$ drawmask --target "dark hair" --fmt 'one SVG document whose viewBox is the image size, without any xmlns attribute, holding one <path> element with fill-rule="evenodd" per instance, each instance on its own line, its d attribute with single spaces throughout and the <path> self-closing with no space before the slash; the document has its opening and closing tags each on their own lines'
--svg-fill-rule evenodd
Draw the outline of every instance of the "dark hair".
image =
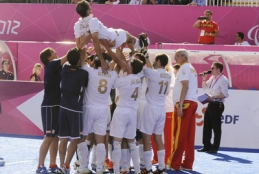
<svg viewBox="0 0 259 174">
<path fill-rule="evenodd" d="M 90 8 L 90 6 L 88 2 L 84 0 L 81 0 L 81 1 L 77 3 L 76 8 L 76 12 L 82 17 L 86 17 L 87 15 L 87 10 L 91 9 Z"/>
<path fill-rule="evenodd" d="M 40 58 L 41 62 L 45 65 L 49 62 L 48 58 L 51 56 L 51 52 L 53 49 L 49 47 L 47 48 L 46 48 L 40 52 Z"/>
<path fill-rule="evenodd" d="M 72 48 L 74 49 L 69 50 L 67 54 L 67 58 L 70 65 L 73 66 L 77 65 L 79 60 L 80 60 L 80 55 L 81 57 L 80 50 L 81 49 L 76 48 Z"/>
<path fill-rule="evenodd" d="M 155 61 L 156 61 L 160 60 L 161 66 L 165 67 L 168 63 L 168 56 L 165 54 L 160 54 L 156 55 Z"/>
<path fill-rule="evenodd" d="M 143 62 L 143 67 L 146 63 L 146 59 L 144 55 L 145 54 L 140 53 L 136 53 L 133 55 L 137 57 Z"/>
<path fill-rule="evenodd" d="M 244 34 L 241 32 L 237 32 L 237 34 L 243 41 L 244 37 Z"/>
<path fill-rule="evenodd" d="M 223 64 L 220 62 L 213 62 L 213 64 L 216 68 L 220 69 L 220 72 L 224 71 L 223 70 Z"/>
<path fill-rule="evenodd" d="M 98 59 L 97 55 L 95 55 L 94 60 L 94 67 L 96 68 L 101 67 L 101 62 L 99 58 Z M 106 53 L 102 53 L 102 55 L 105 61 L 106 61 L 110 62 L 112 59 L 110 55 Z"/>
<path fill-rule="evenodd" d="M 131 63 L 132 71 L 133 74 L 137 74 L 142 71 L 143 67 L 143 62 L 141 60 L 137 59 L 132 59 L 130 63 Z"/>
<path fill-rule="evenodd" d="M 180 65 L 178 64 L 174 64 L 173 67 L 175 70 L 179 70 L 180 69 Z"/>
<path fill-rule="evenodd" d="M 10 63 L 11 62 L 7 59 L 3 59 L 2 61 L 2 65 L 6 62 Z"/>
</svg>

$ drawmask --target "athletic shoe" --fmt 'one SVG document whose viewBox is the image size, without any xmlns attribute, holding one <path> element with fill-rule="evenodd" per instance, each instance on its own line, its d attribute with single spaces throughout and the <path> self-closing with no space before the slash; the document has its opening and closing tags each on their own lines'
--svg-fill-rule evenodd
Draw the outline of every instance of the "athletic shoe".
<svg viewBox="0 0 259 174">
<path fill-rule="evenodd" d="M 126 174 L 130 172 L 127 170 L 120 170 L 120 174 Z"/>
<path fill-rule="evenodd" d="M 70 174 L 70 169 L 67 169 L 66 166 L 63 165 L 60 169 L 62 173 L 63 174 Z"/>
<path fill-rule="evenodd" d="M 145 168 L 141 170 L 141 174 L 153 174 L 153 172 L 151 168 L 148 172 L 146 169 L 147 168 Z"/>
<path fill-rule="evenodd" d="M 157 174 L 166 174 L 167 173 L 165 169 L 162 170 L 158 169 L 157 169 L 152 173 Z"/>
<path fill-rule="evenodd" d="M 0 157 L 0 166 L 4 166 L 5 164 L 5 163 L 4 159 Z"/>
<path fill-rule="evenodd" d="M 49 168 L 48 170 L 48 174 L 62 174 L 62 173 L 61 169 L 57 166 L 53 168 Z"/>
<path fill-rule="evenodd" d="M 87 168 L 85 168 L 85 169 L 81 171 L 80 169 L 79 171 L 79 167 L 78 169 L 77 167 L 76 174 L 90 174 L 91 172 L 92 171 Z"/>
<path fill-rule="evenodd" d="M 140 169 L 142 169 L 140 170 L 145 169 L 145 165 L 144 164 L 140 164 Z"/>
<path fill-rule="evenodd" d="M 110 158 L 106 158 L 104 164 L 106 168 L 108 168 L 110 160 L 108 159 Z"/>
<path fill-rule="evenodd" d="M 36 174 L 48 174 L 48 170 L 45 168 L 47 167 L 41 166 L 36 170 Z"/>
<path fill-rule="evenodd" d="M 110 161 L 108 166 L 107 169 L 109 170 L 113 170 L 113 163 L 114 162 Z"/>
<path fill-rule="evenodd" d="M 157 162 L 154 158 L 152 161 L 152 165 L 154 165 L 158 163 L 158 160 Z"/>
<path fill-rule="evenodd" d="M 193 170 L 191 169 L 180 166 L 180 170 L 191 171 Z"/>
<path fill-rule="evenodd" d="M 110 172 L 106 167 L 104 164 L 103 169 L 103 173 L 110 173 Z"/>
<path fill-rule="evenodd" d="M 91 164 L 91 169 L 96 172 L 96 168 L 97 168 L 96 164 Z"/>
<path fill-rule="evenodd" d="M 76 160 L 73 164 L 73 165 L 74 170 L 78 170 L 76 169 L 80 166 L 79 161 L 80 160 Z"/>
</svg>

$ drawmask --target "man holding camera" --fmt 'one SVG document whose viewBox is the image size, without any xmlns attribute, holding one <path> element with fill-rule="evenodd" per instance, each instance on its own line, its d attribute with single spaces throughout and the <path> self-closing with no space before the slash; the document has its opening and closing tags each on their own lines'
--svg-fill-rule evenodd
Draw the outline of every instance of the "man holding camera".
<svg viewBox="0 0 259 174">
<path fill-rule="evenodd" d="M 215 37 L 219 36 L 219 29 L 218 24 L 214 21 L 212 19 L 212 12 L 210 10 L 206 10 L 204 13 L 204 16 L 199 17 L 198 19 L 199 20 L 195 22 L 193 26 L 195 28 L 199 28 L 200 30 L 199 38 L 198 39 L 198 43 L 201 44 L 214 44 L 215 42 Z"/>
</svg>

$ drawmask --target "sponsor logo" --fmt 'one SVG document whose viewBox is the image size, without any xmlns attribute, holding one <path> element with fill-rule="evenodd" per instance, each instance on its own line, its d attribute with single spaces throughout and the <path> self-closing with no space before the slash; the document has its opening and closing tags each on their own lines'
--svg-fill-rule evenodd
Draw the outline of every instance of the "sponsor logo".
<svg viewBox="0 0 259 174">
<path fill-rule="evenodd" d="M 239 117 L 241 116 L 238 115 L 222 115 L 221 118 L 221 123 L 228 124 L 235 124 L 239 121 Z M 204 120 L 202 118 L 203 116 L 201 115 L 197 113 L 195 114 L 196 118 L 196 125 L 199 126 L 203 126 L 204 124 Z M 204 114 L 206 110 L 206 108 L 202 108 L 202 113 L 204 116 Z"/>
<path fill-rule="evenodd" d="M 13 34 L 17 35 L 18 34 L 17 30 L 20 26 L 20 22 L 15 20 L 10 20 L 6 21 L 0 20 L 0 34 Z"/>
<path fill-rule="evenodd" d="M 248 39 L 253 40 L 254 40 L 255 44 L 258 45 L 259 45 L 259 36 L 258 31 L 259 29 L 259 25 L 257 25 L 253 27 L 249 30 L 247 36 L 248 34 Z"/>
</svg>

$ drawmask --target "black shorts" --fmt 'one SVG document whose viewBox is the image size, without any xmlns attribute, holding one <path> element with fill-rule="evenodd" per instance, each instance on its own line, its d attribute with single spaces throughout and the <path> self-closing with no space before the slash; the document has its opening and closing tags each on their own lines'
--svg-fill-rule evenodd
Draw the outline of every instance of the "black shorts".
<svg viewBox="0 0 259 174">
<path fill-rule="evenodd" d="M 53 137 L 58 134 L 58 129 L 59 131 L 58 124 L 58 119 L 59 111 L 60 107 L 58 106 L 43 106 L 45 107 L 41 107 L 41 114 L 43 127 L 44 135 L 48 137 Z"/>
<path fill-rule="evenodd" d="M 83 116 L 82 112 L 77 112 L 69 110 L 62 108 L 60 108 L 59 119 L 59 137 L 62 138 L 67 138 L 76 139 L 81 138 L 83 137 L 82 114 Z"/>
</svg>

